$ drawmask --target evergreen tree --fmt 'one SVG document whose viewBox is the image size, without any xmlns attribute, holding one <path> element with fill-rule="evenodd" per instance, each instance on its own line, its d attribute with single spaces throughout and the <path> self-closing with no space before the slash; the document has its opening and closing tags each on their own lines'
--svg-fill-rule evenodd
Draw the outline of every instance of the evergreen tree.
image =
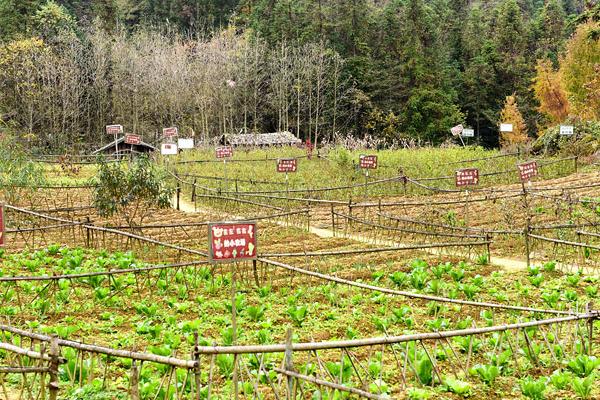
<svg viewBox="0 0 600 400">
<path fill-rule="evenodd" d="M 564 41 L 565 25 L 565 13 L 562 7 L 557 0 L 547 0 L 534 25 L 536 45 L 536 58 L 549 58 L 557 66 L 559 53 L 562 49 Z"/>
<path fill-rule="evenodd" d="M 31 28 L 31 16 L 46 2 L 42 0 L 0 0 L 0 41 L 13 39 L 19 36 L 26 34 Z"/>
<path fill-rule="evenodd" d="M 528 85 L 531 68 L 527 64 L 526 54 L 527 46 L 527 39 L 528 33 L 523 20 L 519 6 L 515 0 L 505 0 L 499 5 L 498 12 L 498 17 L 493 35 L 493 43 L 499 54 L 499 60 L 497 74 L 497 79 L 500 84 L 500 91 L 498 95 L 505 93 L 520 92 L 525 92 Z"/>
</svg>

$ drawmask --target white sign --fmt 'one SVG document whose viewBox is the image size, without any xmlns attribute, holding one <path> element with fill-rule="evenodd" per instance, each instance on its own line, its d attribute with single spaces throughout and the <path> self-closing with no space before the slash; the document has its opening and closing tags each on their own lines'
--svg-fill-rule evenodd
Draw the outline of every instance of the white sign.
<svg viewBox="0 0 600 400">
<path fill-rule="evenodd" d="M 163 143 L 161 146 L 161 154 L 164 155 L 177 155 L 178 153 L 178 146 L 175 144 L 167 143 Z"/>
<path fill-rule="evenodd" d="M 451 127 L 451 131 L 452 135 L 456 136 L 460 135 L 463 130 L 464 129 L 462 124 L 460 125 L 458 125 L 452 128 Z"/>
<path fill-rule="evenodd" d="M 501 123 L 500 127 L 500 131 L 503 132 L 513 132 L 513 125 L 508 123 Z"/>
<path fill-rule="evenodd" d="M 560 128 L 560 135 L 573 135 L 574 133 L 574 127 L 569 125 L 561 125 Z"/>
<path fill-rule="evenodd" d="M 466 128 L 464 130 L 463 128 L 462 135 L 464 137 L 474 137 L 475 135 L 474 129 Z"/>
<path fill-rule="evenodd" d="M 194 139 L 192 138 L 179 138 L 177 144 L 179 149 L 193 149 L 194 147 Z"/>
</svg>

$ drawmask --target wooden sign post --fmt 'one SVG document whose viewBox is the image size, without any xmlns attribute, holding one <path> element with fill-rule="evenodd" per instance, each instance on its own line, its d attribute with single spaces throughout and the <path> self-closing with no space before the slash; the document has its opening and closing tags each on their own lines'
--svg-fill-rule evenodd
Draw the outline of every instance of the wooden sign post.
<svg viewBox="0 0 600 400">
<path fill-rule="evenodd" d="M 517 165 L 519 172 L 520 178 L 522 185 L 524 204 L 527 213 L 526 218 L 526 227 L 524 233 L 526 252 L 526 262 L 528 268 L 531 264 L 530 251 L 530 244 L 529 237 L 531 230 L 531 216 L 529 208 L 529 204 L 525 182 L 529 182 L 531 185 L 531 179 L 538 175 L 538 166 L 536 161 L 532 161 L 524 163 Z"/>
<path fill-rule="evenodd" d="M 368 196 L 367 192 L 368 188 L 369 169 L 377 169 L 378 163 L 377 155 L 359 155 L 359 167 L 365 171 L 365 200 Z"/>
<path fill-rule="evenodd" d="M 468 186 L 475 186 L 479 184 L 479 170 L 475 168 L 466 168 L 464 169 L 460 169 L 455 172 L 455 183 L 456 187 L 461 188 L 465 187 L 465 209 L 464 213 L 465 217 L 465 224 L 468 228 L 469 224 L 468 223 L 469 220 L 468 216 L 469 204 L 469 193 Z"/>
<path fill-rule="evenodd" d="M 225 191 L 229 190 L 228 189 L 227 165 L 227 159 L 232 157 L 233 155 L 233 148 L 230 146 L 220 146 L 215 148 L 216 159 L 223 159 L 224 164 L 224 173 L 225 187 Z"/>
<path fill-rule="evenodd" d="M 290 172 L 295 173 L 297 170 L 297 159 L 293 158 L 287 158 L 283 159 L 277 159 L 277 172 L 281 173 L 285 173 L 286 189 L 287 195 L 289 198 L 289 184 L 288 173 Z"/>
<path fill-rule="evenodd" d="M 107 125 L 106 128 L 106 133 L 110 135 L 114 135 L 115 150 L 116 152 L 117 160 L 119 157 L 118 136 L 118 135 L 123 133 L 123 126 L 121 125 Z"/>
<path fill-rule="evenodd" d="M 233 346 L 237 341 L 236 278 L 238 261 L 251 261 L 255 262 L 257 258 L 257 222 L 218 222 L 208 224 L 208 235 L 209 259 L 212 263 L 223 262 L 227 262 L 231 263 L 231 298 L 232 320 L 232 328 Z M 234 365 L 234 391 L 237 391 L 237 361 Z"/>
</svg>

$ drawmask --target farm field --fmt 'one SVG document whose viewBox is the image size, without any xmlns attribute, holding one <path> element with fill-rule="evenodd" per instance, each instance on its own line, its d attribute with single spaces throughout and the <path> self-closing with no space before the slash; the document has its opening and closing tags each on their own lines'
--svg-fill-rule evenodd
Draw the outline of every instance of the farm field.
<svg viewBox="0 0 600 400">
<path fill-rule="evenodd" d="M 9 399 L 48 396 L 47 381 L 58 382 L 58 398 L 202 399 L 207 398 L 445 398 L 597 398 L 598 338 L 597 314 L 600 187 L 596 167 L 573 157 L 537 160 L 540 174 L 522 186 L 515 163 L 531 160 L 527 155 L 497 153 L 474 148 L 352 152 L 337 148 L 308 160 L 303 149 L 237 150 L 231 160 L 214 160 L 214 149 L 194 151 L 156 161 L 174 192 L 171 209 L 154 209 L 140 224 L 130 225 L 119 215 L 101 216 L 94 207 L 96 164 L 38 163 L 44 176 L 35 187 L 2 187 L 7 240 L 0 257 L 0 304 L 3 365 L 32 369 L 26 374 L 1 374 L 0 395 Z M 229 220 L 258 222 L 258 260 L 211 264 L 208 260 L 208 223 Z M 454 187 L 456 169 L 479 168 L 480 184 L 467 190 Z M 378 154 L 378 168 L 366 173 L 356 166 L 360 154 Z M 298 158 L 298 171 L 286 175 L 275 171 L 278 158 Z M 496 260 L 510 261 L 513 268 L 498 266 Z"/>
</svg>

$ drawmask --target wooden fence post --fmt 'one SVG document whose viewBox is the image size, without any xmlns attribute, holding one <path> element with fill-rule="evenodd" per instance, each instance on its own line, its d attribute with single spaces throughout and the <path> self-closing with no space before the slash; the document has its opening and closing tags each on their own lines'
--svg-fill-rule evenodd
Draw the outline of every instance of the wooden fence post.
<svg viewBox="0 0 600 400">
<path fill-rule="evenodd" d="M 176 207 L 179 212 L 180 209 L 180 198 L 181 188 L 179 180 L 177 183 L 176 194 Z"/>
<path fill-rule="evenodd" d="M 332 202 L 331 207 L 331 216 L 332 228 L 334 238 L 336 236 L 335 229 L 335 223 L 334 206 Z"/>
<path fill-rule="evenodd" d="M 491 236 L 489 232 L 486 232 L 486 240 L 487 244 L 486 244 L 488 259 L 488 264 L 491 264 L 491 243 L 490 245 L 491 240 Z"/>
<path fill-rule="evenodd" d="M 196 396 L 196 400 L 201 400 L 201 376 L 200 363 L 199 340 L 199 336 L 198 331 L 194 331 L 194 343 L 195 343 L 193 351 L 193 359 L 196 361 L 197 365 L 194 370 L 194 374 L 196 390 L 195 392 Z"/>
<path fill-rule="evenodd" d="M 58 395 L 59 388 L 58 375 L 58 371 L 60 352 L 60 348 L 58 344 L 58 336 L 53 336 L 50 343 L 50 350 L 49 354 L 51 358 L 50 361 L 49 374 L 50 378 L 49 387 L 49 400 L 56 400 Z"/>
<path fill-rule="evenodd" d="M 193 202 L 195 202 L 196 198 L 196 188 L 197 178 L 194 178 L 192 189 L 191 200 Z"/>
<path fill-rule="evenodd" d="M 131 400 L 138 400 L 140 399 L 139 390 L 139 375 L 138 371 L 137 360 L 133 360 L 130 375 L 130 390 Z"/>
<path fill-rule="evenodd" d="M 90 217 L 88 216 L 86 216 L 86 222 L 85 220 L 86 228 L 85 226 L 86 232 L 86 247 L 89 248 L 90 248 L 90 229 L 86 226 L 90 224 Z"/>
<path fill-rule="evenodd" d="M 595 318 L 590 318 L 587 320 L 588 328 L 588 355 L 592 357 L 593 351 L 592 353 L 593 337 L 593 324 L 595 320 Z M 589 313 L 588 314 L 593 312 L 592 307 L 593 306 L 592 302 L 588 302 L 586 306 L 586 313 Z"/>
<path fill-rule="evenodd" d="M 522 180 L 522 184 L 523 198 L 526 215 L 526 226 L 524 230 L 525 245 L 526 257 L 526 264 L 529 269 L 531 261 L 530 254 L 530 237 L 529 237 L 531 230 L 531 217 L 529 208 L 529 204 L 527 196 L 527 191 L 524 180 Z"/>
<path fill-rule="evenodd" d="M 286 371 L 293 371 L 293 361 L 292 356 L 293 358 L 292 341 L 292 329 L 288 327 L 286 334 L 285 364 Z M 289 400 L 295 399 L 294 386 L 294 379 L 291 375 L 287 375 L 287 388 L 286 399 Z"/>
</svg>

